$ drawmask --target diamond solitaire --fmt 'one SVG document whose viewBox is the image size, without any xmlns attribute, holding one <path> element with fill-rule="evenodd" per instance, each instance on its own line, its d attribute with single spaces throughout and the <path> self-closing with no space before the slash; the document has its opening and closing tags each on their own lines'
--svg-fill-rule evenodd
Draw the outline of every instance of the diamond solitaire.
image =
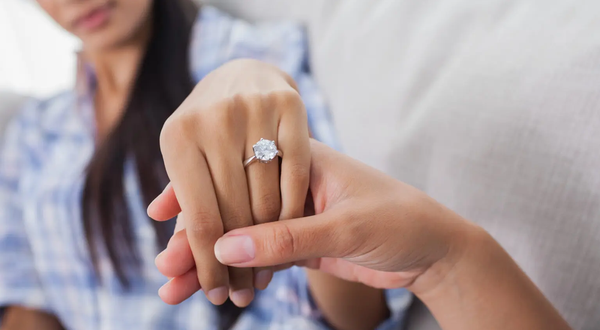
<svg viewBox="0 0 600 330">
<path fill-rule="evenodd" d="M 274 141 L 264 139 L 260 139 L 253 147 L 254 152 L 257 159 L 262 162 L 270 162 L 276 157 L 278 152 L 277 147 Z"/>
<path fill-rule="evenodd" d="M 245 167 L 249 165 L 258 160 L 262 163 L 268 163 L 275 159 L 277 156 L 282 157 L 283 153 L 279 150 L 277 148 L 275 141 L 265 139 L 261 138 L 253 147 L 254 155 L 243 163 Z"/>
</svg>

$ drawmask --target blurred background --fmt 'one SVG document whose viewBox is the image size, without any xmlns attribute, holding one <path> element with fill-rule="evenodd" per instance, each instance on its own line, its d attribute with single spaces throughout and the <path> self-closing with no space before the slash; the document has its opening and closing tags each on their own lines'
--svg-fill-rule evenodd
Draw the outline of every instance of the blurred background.
<svg viewBox="0 0 600 330">
<path fill-rule="evenodd" d="M 17 0 L 1 0 L 0 8 L 0 92 L 43 98 L 48 97 L 73 85 L 75 77 L 75 68 L 76 52 L 79 48 L 79 41 L 65 32 L 41 10 L 35 1 Z M 245 18 L 254 19 L 277 18 L 281 12 L 286 12 L 293 18 L 307 17 L 315 6 L 332 8 L 337 1 L 331 1 L 327 3 L 318 2 L 313 0 L 303 1 L 256 1 L 250 6 L 240 6 L 233 1 L 226 0 L 201 1 L 207 4 L 216 5 L 236 14 L 243 10 Z M 269 10 L 265 11 L 260 3 L 264 3 Z M 318 12 L 328 13 L 322 7 Z"/>
<path fill-rule="evenodd" d="M 75 75 L 75 53 L 79 46 L 77 40 L 66 33 L 49 18 L 39 7 L 35 1 L 11 0 L 1 0 L 0 5 L 0 65 L 0 91 L 43 98 L 72 86 Z"/>
<path fill-rule="evenodd" d="M 426 0 L 204 0 L 234 15 L 251 21 L 269 19 L 302 21 L 308 30 L 312 73 L 328 102 L 344 152 L 417 187 L 469 219 L 475 219 L 494 236 L 577 329 L 599 329 L 588 324 L 600 324 L 596 298 L 600 293 L 596 272 L 572 271 L 584 265 L 599 265 L 598 237 L 600 206 L 600 158 L 598 154 L 600 118 L 600 32 L 600 7 L 598 1 L 524 0 Z M 65 33 L 41 11 L 34 0 L 0 0 L 0 133 L 10 113 L 16 111 L 24 97 L 45 98 L 73 86 L 75 77 L 75 54 L 79 46 L 77 41 Z M 428 325 L 419 329 L 435 329 L 429 318 Z"/>
</svg>

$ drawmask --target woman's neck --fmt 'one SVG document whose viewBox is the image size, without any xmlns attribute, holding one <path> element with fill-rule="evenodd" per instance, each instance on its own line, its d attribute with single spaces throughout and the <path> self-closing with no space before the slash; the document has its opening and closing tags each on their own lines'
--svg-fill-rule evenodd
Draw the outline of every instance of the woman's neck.
<svg viewBox="0 0 600 330">
<path fill-rule="evenodd" d="M 128 98 L 134 83 L 138 69 L 145 53 L 146 48 L 150 38 L 150 27 L 147 27 L 135 38 L 129 42 L 120 46 L 107 50 L 92 52 L 83 52 L 86 59 L 94 66 L 97 83 L 95 93 L 94 105 L 96 121 L 97 139 L 101 140 L 108 134 L 121 118 L 124 112 Z"/>
<path fill-rule="evenodd" d="M 141 44 L 140 46 L 133 45 L 100 53 L 95 53 L 87 56 L 90 62 L 93 66 L 95 70 L 97 86 L 98 90 L 107 93 L 115 95 L 127 94 L 135 78 L 136 72 L 144 52 L 144 48 Z"/>
</svg>

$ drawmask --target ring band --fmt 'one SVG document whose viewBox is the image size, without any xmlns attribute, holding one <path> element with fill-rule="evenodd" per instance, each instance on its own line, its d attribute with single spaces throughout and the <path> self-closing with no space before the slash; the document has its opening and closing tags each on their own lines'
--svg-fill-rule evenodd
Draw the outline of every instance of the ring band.
<svg viewBox="0 0 600 330">
<path fill-rule="evenodd" d="M 257 161 L 264 163 L 268 163 L 277 157 L 283 157 L 283 152 L 277 149 L 277 147 L 274 141 L 261 138 L 253 147 L 254 155 L 246 160 L 244 163 L 244 168 L 248 166 Z"/>
</svg>

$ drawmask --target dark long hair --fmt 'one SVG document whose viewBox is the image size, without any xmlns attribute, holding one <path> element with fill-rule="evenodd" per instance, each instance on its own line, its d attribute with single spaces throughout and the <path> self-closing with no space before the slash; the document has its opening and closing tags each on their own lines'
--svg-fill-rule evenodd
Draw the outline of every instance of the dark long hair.
<svg viewBox="0 0 600 330">
<path fill-rule="evenodd" d="M 98 254 L 100 248 L 106 252 L 121 283 L 125 288 L 129 288 L 131 278 L 139 275 L 139 259 L 133 227 L 126 196 L 124 179 L 125 165 L 130 162 L 135 165 L 143 202 L 147 206 L 161 191 L 168 181 L 159 146 L 159 135 L 165 121 L 192 91 L 194 84 L 189 72 L 188 48 L 194 21 L 198 10 L 191 0 L 154 0 L 152 14 L 152 35 L 141 63 L 121 120 L 99 146 L 88 167 L 83 193 L 82 210 L 84 230 L 93 263 L 98 275 Z M 221 328 L 229 328 L 239 316 L 240 311 L 229 301 L 219 309 L 221 316 Z M 174 228 L 169 222 L 152 222 L 156 232 L 158 249 L 164 248 Z"/>
</svg>

